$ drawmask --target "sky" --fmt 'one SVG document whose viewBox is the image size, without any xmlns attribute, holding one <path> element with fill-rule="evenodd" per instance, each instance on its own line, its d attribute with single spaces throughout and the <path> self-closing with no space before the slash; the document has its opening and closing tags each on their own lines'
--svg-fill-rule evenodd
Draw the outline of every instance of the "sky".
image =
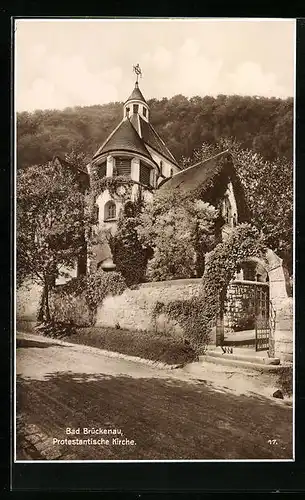
<svg viewBox="0 0 305 500">
<path fill-rule="evenodd" d="M 186 97 L 225 94 L 252 95 L 284 98 L 294 95 L 294 54 L 295 20 L 264 20 L 202 19 L 196 20 L 185 19 L 149 20 L 109 20 L 101 19 L 81 20 L 19 19 L 15 21 L 15 105 L 17 111 L 33 111 L 37 109 L 62 109 L 66 107 L 94 105 L 126 100 L 134 87 L 135 77 L 132 67 L 139 62 L 143 76 L 138 82 L 146 99 L 168 97 L 183 93 Z"/>
</svg>

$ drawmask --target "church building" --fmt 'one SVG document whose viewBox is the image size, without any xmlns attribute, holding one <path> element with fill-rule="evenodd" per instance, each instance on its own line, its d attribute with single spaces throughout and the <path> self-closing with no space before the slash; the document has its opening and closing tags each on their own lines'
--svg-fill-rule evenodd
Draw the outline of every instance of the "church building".
<svg viewBox="0 0 305 500">
<path fill-rule="evenodd" d="M 140 69 L 138 69 L 134 90 L 122 106 L 122 120 L 110 134 L 93 156 L 87 167 L 89 178 L 93 172 L 98 179 L 129 179 L 131 186 L 128 196 L 124 196 L 124 182 L 118 182 L 119 196 L 115 196 L 106 185 L 96 194 L 95 205 L 97 210 L 96 225 L 93 229 L 95 240 L 91 245 L 93 257 L 86 265 L 89 272 L 100 267 L 106 271 L 115 269 L 107 236 L 115 233 L 119 216 L 129 200 L 134 201 L 140 196 L 145 200 L 152 199 L 154 191 L 158 189 L 163 191 L 178 190 L 184 193 L 196 193 L 199 199 L 210 203 L 218 209 L 219 213 L 216 229 L 219 241 L 223 239 L 237 224 L 248 219 L 247 211 L 243 189 L 236 173 L 232 156 L 227 150 L 222 153 L 184 169 L 179 164 L 155 129 L 149 106 L 139 87 L 138 78 Z M 83 270 L 83 264 L 76 267 Z M 75 271 L 75 275 L 80 273 Z"/>
<path fill-rule="evenodd" d="M 135 86 L 131 94 L 124 104 L 122 120 L 100 147 L 93 157 L 89 166 L 90 170 L 94 168 L 100 178 L 105 177 L 125 176 L 133 181 L 132 197 L 134 200 L 141 187 L 147 198 L 157 188 L 162 180 L 170 177 L 179 172 L 180 168 L 176 160 L 154 128 L 150 120 L 150 110 L 136 80 Z M 112 198 L 109 192 L 106 190 L 98 196 L 96 202 L 99 208 L 99 226 L 113 227 L 122 208 L 121 204 Z"/>
<path fill-rule="evenodd" d="M 134 201 L 140 194 L 146 200 L 150 199 L 163 181 L 172 177 L 181 170 L 177 161 L 151 123 L 150 109 L 139 87 L 138 74 L 134 89 L 123 105 L 121 121 L 96 152 L 87 168 L 90 174 L 93 169 L 99 178 L 105 177 L 110 178 L 122 176 L 132 181 L 131 200 Z M 101 240 L 93 247 L 97 268 L 100 264 L 104 270 L 115 269 L 109 246 L 103 239 L 102 233 L 109 231 L 114 235 L 119 215 L 123 208 L 122 198 L 112 196 L 108 188 L 99 193 L 96 199 L 96 204 L 98 208 L 98 224 L 97 231 L 101 236 Z M 119 189 L 124 190 L 123 186 Z"/>
</svg>

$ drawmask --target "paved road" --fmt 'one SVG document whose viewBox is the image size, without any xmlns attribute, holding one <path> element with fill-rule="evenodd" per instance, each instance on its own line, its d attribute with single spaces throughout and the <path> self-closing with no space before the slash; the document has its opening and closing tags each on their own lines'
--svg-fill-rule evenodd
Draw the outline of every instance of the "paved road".
<svg viewBox="0 0 305 500">
<path fill-rule="evenodd" d="M 42 340 L 18 339 L 17 353 L 17 460 L 37 459 L 76 460 L 154 460 L 215 459 L 292 459 L 292 409 L 264 397 L 233 394 L 225 389 L 218 391 L 203 380 L 195 380 L 175 371 L 161 370 L 118 358 L 109 358 L 93 350 L 83 349 L 79 344 L 72 347 Z"/>
</svg>

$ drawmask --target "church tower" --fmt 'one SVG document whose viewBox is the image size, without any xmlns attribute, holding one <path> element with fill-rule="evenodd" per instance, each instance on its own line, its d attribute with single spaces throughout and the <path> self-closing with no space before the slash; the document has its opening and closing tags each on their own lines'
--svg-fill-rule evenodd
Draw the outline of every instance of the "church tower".
<svg viewBox="0 0 305 500">
<path fill-rule="evenodd" d="M 179 172 L 180 168 L 176 160 L 152 125 L 150 119 L 150 109 L 139 87 L 138 78 L 141 73 L 139 65 L 133 67 L 137 77 L 133 91 L 123 105 L 123 115 L 122 120 L 100 147 L 93 157 L 89 166 L 90 171 L 94 170 L 95 174 L 100 178 L 109 178 L 118 177 L 131 180 L 132 187 L 129 198 L 133 202 L 140 194 L 144 199 L 150 199 L 153 195 L 153 191 L 158 188 L 161 182 Z M 98 210 L 98 232 L 109 231 L 114 234 L 116 230 L 117 220 L 127 201 L 126 197 L 114 196 L 109 189 L 105 189 L 97 195 L 96 203 Z M 103 255 L 99 256 L 99 261 L 103 268 Z"/>
<path fill-rule="evenodd" d="M 134 90 L 130 96 L 124 104 L 124 117 L 135 118 L 139 117 L 139 116 L 147 122 L 149 121 L 149 107 L 139 88 L 138 81 L 136 81 Z"/>
</svg>

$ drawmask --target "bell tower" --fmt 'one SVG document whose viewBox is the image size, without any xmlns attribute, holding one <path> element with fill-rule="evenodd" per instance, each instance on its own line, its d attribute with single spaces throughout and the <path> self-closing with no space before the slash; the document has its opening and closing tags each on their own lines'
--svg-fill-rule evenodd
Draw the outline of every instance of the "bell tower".
<svg viewBox="0 0 305 500">
<path fill-rule="evenodd" d="M 135 115 L 138 115 L 147 122 L 149 122 L 149 107 L 139 87 L 138 78 L 143 75 L 138 63 L 137 65 L 132 68 L 136 75 L 136 79 L 135 86 L 131 94 L 124 104 L 124 114 L 123 119 L 130 118 Z"/>
</svg>

